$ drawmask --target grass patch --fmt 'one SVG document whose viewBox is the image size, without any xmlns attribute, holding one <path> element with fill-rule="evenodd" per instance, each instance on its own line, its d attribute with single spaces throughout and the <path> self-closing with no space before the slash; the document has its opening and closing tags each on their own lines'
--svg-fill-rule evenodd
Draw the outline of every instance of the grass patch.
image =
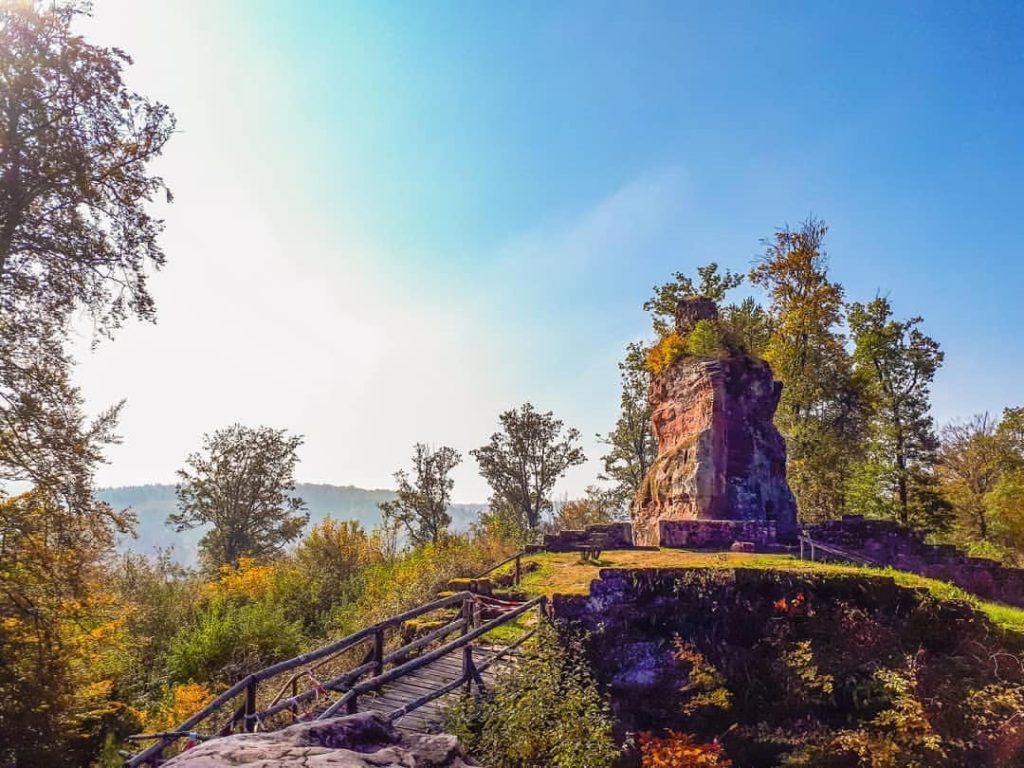
<svg viewBox="0 0 1024 768">
<path fill-rule="evenodd" d="M 510 645 L 520 640 L 526 632 L 533 628 L 537 622 L 537 615 L 535 611 L 529 611 L 520 615 L 513 620 L 498 626 L 483 635 L 484 642 L 500 646 Z"/>
<path fill-rule="evenodd" d="M 983 600 L 949 583 L 890 568 L 877 568 L 805 561 L 791 555 L 723 552 L 704 552 L 673 549 L 654 550 L 618 550 L 604 552 L 599 563 L 582 563 L 577 553 L 541 553 L 524 557 L 524 562 L 536 562 L 538 567 L 523 577 L 522 589 L 531 595 L 548 594 L 588 594 L 591 581 L 597 578 L 601 567 L 634 568 L 747 568 L 783 571 L 885 576 L 892 578 L 898 585 L 909 588 L 925 588 L 938 599 L 964 601 L 985 614 L 993 624 L 1005 630 L 1024 634 L 1024 609 Z"/>
</svg>

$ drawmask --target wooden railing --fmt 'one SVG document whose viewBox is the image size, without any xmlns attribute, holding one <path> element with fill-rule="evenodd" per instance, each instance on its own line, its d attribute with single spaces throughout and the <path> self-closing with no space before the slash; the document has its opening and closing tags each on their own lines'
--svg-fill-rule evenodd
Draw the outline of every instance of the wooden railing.
<svg viewBox="0 0 1024 768">
<path fill-rule="evenodd" d="M 472 643 L 497 627 L 512 621 L 532 609 L 546 614 L 546 598 L 542 596 L 507 609 L 490 621 L 480 622 L 480 605 L 487 600 L 469 592 L 459 592 L 404 612 L 318 649 L 275 664 L 245 677 L 171 731 L 129 737 L 132 741 L 154 740 L 153 744 L 137 754 L 122 753 L 128 768 L 160 764 L 164 751 L 184 737 L 197 741 L 233 733 L 239 724 L 245 733 L 260 730 L 269 719 L 288 710 L 298 720 L 301 705 L 313 702 L 314 711 L 319 708 L 319 698 L 329 698 L 333 692 L 343 694 L 316 715 L 321 718 L 337 714 L 343 706 L 348 714 L 358 711 L 359 697 L 380 690 L 383 686 L 462 648 L 463 656 L 462 673 L 458 679 L 407 704 L 388 716 L 393 720 L 462 685 L 481 684 L 480 669 L 475 666 L 472 654 Z M 409 620 L 457 605 L 461 607 L 458 617 L 388 652 L 387 634 L 399 629 Z M 363 662 L 324 681 L 318 680 L 315 674 L 341 655 L 372 642 Z M 206 735 L 196 732 L 201 724 L 207 724 L 239 697 L 243 699 L 223 726 Z M 291 673 L 261 709 L 259 705 L 259 688 L 269 680 Z M 413 654 L 455 633 L 461 633 L 458 637 L 420 655 Z M 530 630 L 513 645 L 517 646 L 532 635 Z M 299 691 L 299 683 L 313 683 L 305 690 Z M 367 674 L 373 675 L 362 682 L 357 682 Z"/>
<path fill-rule="evenodd" d="M 819 540 L 814 539 L 806 535 L 798 536 L 800 548 L 800 560 L 805 559 L 805 550 L 809 552 L 811 562 L 816 560 L 818 551 L 834 558 L 860 565 L 872 567 L 883 567 L 879 563 L 867 557 Z"/>
<path fill-rule="evenodd" d="M 475 577 L 479 579 L 484 578 L 493 573 L 500 568 L 510 563 L 514 562 L 513 577 L 513 585 L 519 586 L 521 582 L 522 570 L 522 565 L 521 561 L 526 552 L 520 551 L 492 566 Z"/>
</svg>

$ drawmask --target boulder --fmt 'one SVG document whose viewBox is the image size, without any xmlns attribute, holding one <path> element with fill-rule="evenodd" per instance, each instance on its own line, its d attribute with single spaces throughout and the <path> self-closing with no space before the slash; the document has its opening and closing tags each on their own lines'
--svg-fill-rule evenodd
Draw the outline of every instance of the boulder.
<svg viewBox="0 0 1024 768">
<path fill-rule="evenodd" d="M 713 358 L 684 356 L 652 380 L 649 393 L 653 428 L 658 444 L 658 456 L 646 477 L 632 509 L 635 542 L 639 545 L 660 545 L 660 521 L 712 520 L 762 522 L 784 540 L 796 535 L 796 503 L 786 481 L 786 452 L 784 440 L 772 422 L 783 384 L 775 380 L 768 362 L 737 352 Z M 698 318 L 713 317 L 704 300 L 683 300 L 677 312 L 677 330 L 684 334 Z"/>
<path fill-rule="evenodd" d="M 268 733 L 240 734 L 213 739 L 182 753 L 164 764 L 168 768 L 236 768 L 243 765 L 252 768 L 383 768 L 467 768 L 473 765 L 463 754 L 456 738 L 448 734 L 416 735 L 399 732 L 379 714 L 368 712 L 349 716 L 299 724 Z"/>
</svg>

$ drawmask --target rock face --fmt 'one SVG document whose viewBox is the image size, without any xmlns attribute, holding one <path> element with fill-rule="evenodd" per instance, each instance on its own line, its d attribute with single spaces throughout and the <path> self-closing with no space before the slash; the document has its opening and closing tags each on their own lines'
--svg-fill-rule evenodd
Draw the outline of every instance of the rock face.
<svg viewBox="0 0 1024 768">
<path fill-rule="evenodd" d="M 648 474 L 633 508 L 634 538 L 639 545 L 661 545 L 659 526 L 660 521 L 689 520 L 756 521 L 774 525 L 779 538 L 791 538 L 796 532 L 796 504 L 786 481 L 786 456 L 784 440 L 772 422 L 783 384 L 774 380 L 769 364 L 741 353 L 714 359 L 684 356 L 651 382 L 650 394 L 653 428 L 659 446 L 658 457 Z M 681 302 L 676 314 L 678 331 L 685 336 L 699 319 L 713 319 L 705 298 Z"/>
<path fill-rule="evenodd" d="M 273 732 L 236 735 L 210 740 L 181 754 L 164 764 L 169 768 L 234 768 L 241 765 L 256 768 L 367 768 L 371 767 L 408 768 L 470 768 L 473 764 L 465 758 L 455 737 L 447 734 L 431 735 L 401 734 L 377 713 L 368 713 L 296 725 Z"/>
</svg>

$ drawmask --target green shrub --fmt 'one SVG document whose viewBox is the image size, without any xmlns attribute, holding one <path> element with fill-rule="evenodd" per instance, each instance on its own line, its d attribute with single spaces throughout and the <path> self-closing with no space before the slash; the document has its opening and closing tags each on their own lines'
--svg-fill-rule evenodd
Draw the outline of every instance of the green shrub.
<svg viewBox="0 0 1024 768">
<path fill-rule="evenodd" d="M 304 642 L 300 624 L 288 620 L 281 606 L 262 601 L 239 605 L 224 601 L 215 601 L 197 615 L 194 623 L 182 629 L 171 642 L 167 659 L 167 669 L 170 679 L 175 682 L 233 682 L 244 675 L 280 660 L 298 654 Z"/>
<path fill-rule="evenodd" d="M 446 730 L 458 736 L 467 750 L 489 768 L 596 768 L 613 765 L 619 753 L 612 739 L 612 721 L 605 702 L 597 688 L 578 642 L 571 640 L 563 644 L 554 628 L 547 623 L 540 625 L 533 645 L 520 659 L 514 669 L 505 673 L 482 698 L 465 697 L 446 714 Z"/>
<path fill-rule="evenodd" d="M 724 334 L 721 326 L 718 322 L 713 320 L 705 319 L 698 321 L 686 340 L 688 354 L 698 357 L 714 357 L 727 351 Z"/>
</svg>

